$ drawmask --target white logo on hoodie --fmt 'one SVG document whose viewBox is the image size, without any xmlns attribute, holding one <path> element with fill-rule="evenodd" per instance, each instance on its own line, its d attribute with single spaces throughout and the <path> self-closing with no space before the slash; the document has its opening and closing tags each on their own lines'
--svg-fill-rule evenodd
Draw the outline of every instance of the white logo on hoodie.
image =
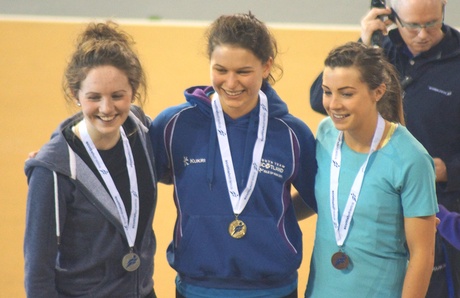
<svg viewBox="0 0 460 298">
<path fill-rule="evenodd" d="M 206 163 L 206 158 L 190 158 L 186 156 L 184 156 L 183 159 L 184 167 L 188 166 L 192 164 L 199 164 Z"/>
</svg>

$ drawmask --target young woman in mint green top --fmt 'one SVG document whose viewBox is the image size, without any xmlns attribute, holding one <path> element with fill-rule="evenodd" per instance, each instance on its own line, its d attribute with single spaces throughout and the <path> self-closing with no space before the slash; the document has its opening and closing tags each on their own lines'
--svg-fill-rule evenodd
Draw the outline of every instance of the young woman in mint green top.
<svg viewBox="0 0 460 298">
<path fill-rule="evenodd" d="M 318 205 L 318 217 L 315 243 L 306 297 L 424 297 L 430 279 L 433 262 L 435 227 L 435 214 L 438 210 L 435 192 L 435 176 L 432 158 L 403 125 L 400 89 L 399 82 L 392 66 L 385 60 L 380 49 L 367 47 L 358 43 L 349 43 L 333 50 L 326 59 L 323 77 L 323 103 L 329 116 L 321 122 L 317 134 L 317 153 L 318 170 L 316 178 L 315 194 Z"/>
</svg>

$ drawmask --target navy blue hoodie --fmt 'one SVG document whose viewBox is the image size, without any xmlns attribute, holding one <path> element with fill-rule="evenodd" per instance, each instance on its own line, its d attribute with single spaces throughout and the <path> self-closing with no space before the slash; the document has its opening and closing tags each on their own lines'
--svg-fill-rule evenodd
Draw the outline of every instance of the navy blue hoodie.
<svg viewBox="0 0 460 298">
<path fill-rule="evenodd" d="M 315 210 L 314 183 L 316 168 L 314 136 L 305 123 L 289 114 L 287 107 L 270 85 L 264 83 L 262 90 L 268 98 L 269 114 L 266 142 L 255 188 L 245 208 L 238 217 L 247 224 L 247 233 L 242 239 L 234 239 L 229 235 L 228 226 L 235 218 L 229 196 L 218 143 L 211 105 L 207 94 L 214 92 L 212 87 L 193 87 L 184 91 L 187 103 L 164 110 L 152 123 L 150 133 L 154 146 L 158 175 L 161 182 L 174 184 L 174 198 L 178 215 L 174 232 L 174 238 L 167 251 L 168 261 L 184 282 L 203 287 L 233 289 L 267 289 L 295 283 L 302 258 L 302 234 L 296 219 L 291 201 L 291 185 L 293 185 L 308 205 Z M 252 158 L 252 153 L 257 133 L 259 106 L 239 119 L 225 118 L 237 182 L 240 194 L 246 185 Z"/>
</svg>

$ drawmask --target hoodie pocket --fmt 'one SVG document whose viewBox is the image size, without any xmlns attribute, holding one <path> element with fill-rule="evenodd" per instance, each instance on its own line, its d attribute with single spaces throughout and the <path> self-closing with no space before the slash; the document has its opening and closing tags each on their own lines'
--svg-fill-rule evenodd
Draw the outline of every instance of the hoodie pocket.
<svg viewBox="0 0 460 298">
<path fill-rule="evenodd" d="M 297 246 L 294 250 L 290 240 L 285 237 L 285 233 L 278 228 L 273 218 L 247 217 L 243 216 L 239 217 L 247 226 L 247 232 L 245 236 L 239 239 L 232 238 L 228 231 L 228 226 L 234 218 L 230 217 L 207 216 L 205 217 L 189 217 L 184 228 L 183 237 L 174 251 L 170 247 L 169 252 L 174 254 L 172 266 L 180 273 L 191 278 L 207 278 L 245 280 L 279 280 L 291 276 L 298 268 L 302 259 L 301 234 L 299 228 L 295 235 L 300 239 L 296 239 Z"/>
</svg>

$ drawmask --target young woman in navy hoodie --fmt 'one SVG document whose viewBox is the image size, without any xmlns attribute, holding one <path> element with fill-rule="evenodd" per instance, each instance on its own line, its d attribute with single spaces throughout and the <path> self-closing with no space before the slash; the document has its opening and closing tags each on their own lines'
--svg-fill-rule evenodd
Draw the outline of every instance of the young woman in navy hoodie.
<svg viewBox="0 0 460 298">
<path fill-rule="evenodd" d="M 250 13 L 218 17 L 209 28 L 207 51 L 210 62 L 211 86 L 198 86 L 185 89 L 185 103 L 165 110 L 152 122 L 150 134 L 153 141 L 159 178 L 161 182 L 174 184 L 174 198 L 177 209 L 174 237 L 167 251 L 168 262 L 178 272 L 176 281 L 177 297 L 297 297 L 297 272 L 302 259 L 302 236 L 294 211 L 291 195 L 292 185 L 312 210 L 316 209 L 314 197 L 314 180 L 316 169 L 314 137 L 305 123 L 290 114 L 286 105 L 271 86 L 275 81 L 272 71 L 281 70 L 276 64 L 277 47 L 275 39 L 263 23 Z"/>
</svg>

